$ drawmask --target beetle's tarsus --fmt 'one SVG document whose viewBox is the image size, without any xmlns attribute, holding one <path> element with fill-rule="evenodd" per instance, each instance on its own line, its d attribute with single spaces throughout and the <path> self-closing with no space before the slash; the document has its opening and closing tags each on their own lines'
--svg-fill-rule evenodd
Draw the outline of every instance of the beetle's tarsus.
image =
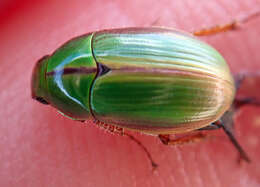
<svg viewBox="0 0 260 187">
<path fill-rule="evenodd" d="M 249 157 L 240 145 L 236 139 L 232 132 L 229 128 L 225 126 L 225 124 L 220 121 L 217 121 L 216 124 L 220 125 L 226 134 L 229 138 L 232 143 L 238 151 L 239 153 L 239 157 L 242 158 L 240 159 L 245 161 L 249 163 L 250 163 L 250 161 Z"/>
<path fill-rule="evenodd" d="M 246 159 L 239 154 L 238 158 L 237 159 L 237 163 L 240 165 L 244 164 L 242 163 L 247 163 L 247 164 L 252 162 L 250 158 L 249 160 L 248 156 L 247 159 Z"/>
<path fill-rule="evenodd" d="M 143 149 L 150 161 L 153 169 L 153 172 L 158 166 L 158 164 L 156 164 L 151 156 L 150 152 L 148 150 L 140 141 L 130 134 L 126 133 L 123 134 L 135 142 Z"/>
<path fill-rule="evenodd" d="M 232 132 L 233 130 L 233 124 L 232 115 L 231 113 L 229 114 L 226 113 L 223 118 L 225 122 L 225 124 L 221 121 L 219 120 L 211 124 L 210 125 L 203 128 L 197 130 L 216 130 L 220 128 L 222 128 L 226 134 L 229 138 L 232 143 L 238 151 L 239 153 L 239 157 L 238 161 L 241 162 L 241 161 L 245 161 L 249 163 L 250 161 L 249 157 L 240 145 L 236 139 Z"/>
<path fill-rule="evenodd" d="M 116 134 L 127 137 L 133 141 L 139 146 L 143 149 L 151 163 L 153 170 L 154 171 L 158 166 L 158 164 L 156 164 L 147 148 L 142 144 L 142 142 L 137 139 L 132 135 L 125 132 L 123 128 L 108 124 L 107 124 L 96 119 L 94 119 L 93 122 L 98 126 L 102 128 L 111 133 Z"/>
</svg>

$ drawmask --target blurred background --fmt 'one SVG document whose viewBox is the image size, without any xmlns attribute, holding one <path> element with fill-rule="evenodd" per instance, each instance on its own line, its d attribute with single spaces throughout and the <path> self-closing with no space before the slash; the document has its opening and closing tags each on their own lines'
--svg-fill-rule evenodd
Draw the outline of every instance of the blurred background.
<svg viewBox="0 0 260 187">
<path fill-rule="evenodd" d="M 81 0 L 69 1 L 49 0 L 43 1 L 21 0 L 1 0 L 0 5 L 0 39 L 1 43 L 0 56 L 0 84 L 1 88 L 0 95 L 0 186 L 17 186 L 21 187 L 50 186 L 76 187 L 127 186 L 147 186 L 151 187 L 180 186 L 242 187 L 247 186 L 253 187 L 260 186 L 260 138 L 260 108 L 253 106 L 245 106 L 235 115 L 236 136 L 252 159 L 252 164 L 237 164 L 237 153 L 223 132 L 215 132 L 215 138 L 200 143 L 174 147 L 163 146 L 157 138 L 136 133 L 131 133 L 145 145 L 159 165 L 158 169 L 153 172 L 149 161 L 143 151 L 134 143 L 126 138 L 109 134 L 97 128 L 90 121 L 84 125 L 66 118 L 57 113 L 55 109 L 39 104 L 31 99 L 30 86 L 31 72 L 36 61 L 44 55 L 51 53 L 59 46 L 72 37 L 97 30 L 111 28 L 135 26 L 162 26 L 180 29 L 190 32 L 206 27 L 227 23 L 256 11 L 260 9 L 260 0 L 213 0 L 209 1 L 205 0 L 198 1 L 190 0 L 133 0 L 129 1 L 111 0 Z M 239 96 L 248 95 L 259 96 L 260 86 L 260 57 L 259 53 L 260 45 L 260 17 L 256 17 L 250 21 L 241 25 L 238 30 L 207 37 L 200 38 L 212 45 L 224 56 L 234 74 L 241 72 L 253 72 L 254 76 L 248 76 L 244 83 Z"/>
</svg>

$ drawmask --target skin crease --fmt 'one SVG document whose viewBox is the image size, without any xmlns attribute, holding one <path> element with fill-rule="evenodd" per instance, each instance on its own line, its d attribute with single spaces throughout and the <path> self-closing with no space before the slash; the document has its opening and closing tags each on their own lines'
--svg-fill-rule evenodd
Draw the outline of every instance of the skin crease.
<svg viewBox="0 0 260 187">
<path fill-rule="evenodd" d="M 52 0 L 36 3 L 30 0 L 20 1 L 5 1 L 0 4 L 0 17 L 1 65 L 0 72 L 2 77 L 0 81 L 1 88 L 0 97 L 1 104 L 0 111 L 0 158 L 1 162 L 0 173 L 0 186 L 75 186 L 79 187 L 84 186 L 161 186 L 208 186 L 217 187 L 234 186 L 239 187 L 248 186 L 252 187 L 260 185 L 260 152 L 258 148 L 260 144 L 260 109 L 254 106 L 244 106 L 235 117 L 236 133 L 238 140 L 251 157 L 253 163 L 238 165 L 236 161 L 237 153 L 222 131 L 210 132 L 216 137 L 203 142 L 176 147 L 166 147 L 155 137 L 131 133 L 146 146 L 160 167 L 152 173 L 150 163 L 143 151 L 133 142 L 126 138 L 107 133 L 95 127 L 91 122 L 81 123 L 70 120 L 57 113 L 55 109 L 41 104 L 31 99 L 30 84 L 32 69 L 36 61 L 43 56 L 52 52 L 63 43 L 75 36 L 101 29 L 128 26 L 140 26 L 161 25 L 190 31 L 219 23 L 224 23 L 254 10 L 260 6 L 260 1 L 256 0 L 227 1 L 223 0 L 201 1 L 181 0 L 171 1 L 118 1 L 91 1 L 87 2 L 82 0 L 75 1 L 71 4 Z M 242 25 L 239 30 L 208 37 L 201 38 L 216 48 L 222 54 L 229 64 L 232 72 L 247 71 L 258 71 L 260 67 L 259 44 L 260 18 L 258 17 L 246 24 Z M 242 87 L 241 96 L 253 93 L 259 93 L 260 78 L 259 74 L 246 80 Z"/>
</svg>

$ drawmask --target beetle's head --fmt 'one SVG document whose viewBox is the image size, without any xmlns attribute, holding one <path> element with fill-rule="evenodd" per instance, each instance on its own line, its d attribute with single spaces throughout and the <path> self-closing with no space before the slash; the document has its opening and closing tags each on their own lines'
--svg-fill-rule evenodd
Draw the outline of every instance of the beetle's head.
<svg viewBox="0 0 260 187">
<path fill-rule="evenodd" d="M 50 55 L 42 57 L 37 63 L 34 68 L 32 77 L 31 88 L 32 98 L 44 104 L 48 104 L 56 108 L 63 114 L 70 118 L 77 120 L 84 120 L 91 116 L 90 107 L 90 101 L 91 87 L 98 71 L 97 63 L 93 57 L 91 45 L 92 34 L 82 36 L 72 39 L 64 44 Z"/>
<path fill-rule="evenodd" d="M 45 56 L 38 60 L 34 68 L 31 83 L 31 90 L 32 98 L 37 100 L 38 101 L 43 104 L 49 104 L 45 97 L 46 83 L 45 78 L 46 78 L 45 74 L 46 74 L 47 63 L 48 55 Z"/>
</svg>

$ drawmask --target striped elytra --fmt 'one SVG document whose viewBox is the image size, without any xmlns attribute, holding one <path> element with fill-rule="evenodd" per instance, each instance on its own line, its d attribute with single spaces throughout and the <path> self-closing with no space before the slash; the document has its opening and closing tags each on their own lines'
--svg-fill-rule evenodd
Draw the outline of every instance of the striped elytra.
<svg viewBox="0 0 260 187">
<path fill-rule="evenodd" d="M 213 48 L 189 34 L 175 30 L 150 27 L 152 28 L 129 28 L 106 30 L 87 34 L 73 39 L 66 43 L 49 56 L 39 61 L 35 68 L 32 83 L 32 94 L 34 98 L 39 98 L 55 107 L 67 116 L 75 120 L 95 119 L 102 122 L 125 128 L 153 134 L 161 134 L 180 133 L 202 128 L 219 119 L 228 109 L 232 103 L 235 91 L 234 82 L 228 66 L 222 56 Z"/>
</svg>

